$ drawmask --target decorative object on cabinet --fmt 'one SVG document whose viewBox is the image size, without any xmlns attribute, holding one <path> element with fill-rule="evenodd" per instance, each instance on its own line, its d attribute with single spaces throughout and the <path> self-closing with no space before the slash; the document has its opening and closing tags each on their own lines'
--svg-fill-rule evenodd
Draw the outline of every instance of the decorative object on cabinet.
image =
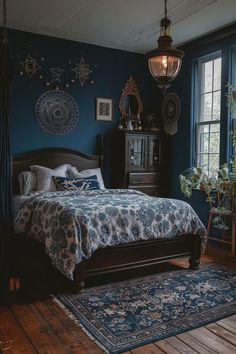
<svg viewBox="0 0 236 354">
<path fill-rule="evenodd" d="M 119 107 L 121 114 L 122 119 L 124 119 L 127 123 L 130 119 L 131 122 L 135 122 L 140 120 L 140 114 L 141 114 L 143 110 L 143 106 L 137 85 L 133 77 L 131 75 L 130 77 L 126 83 L 124 88 L 123 88 L 119 103 Z"/>
<path fill-rule="evenodd" d="M 120 130 L 124 129 L 124 123 L 125 123 L 121 117 L 120 118 L 118 125 L 118 129 L 120 129 Z"/>
<path fill-rule="evenodd" d="M 152 113 L 153 114 L 149 114 L 145 115 L 144 120 L 144 124 L 145 130 L 152 131 L 160 131 L 160 123 L 157 117 Z"/>
<path fill-rule="evenodd" d="M 147 54 L 149 70 L 154 79 L 158 82 L 158 85 L 162 90 L 165 95 L 166 88 L 170 87 L 170 83 L 174 80 L 178 74 L 180 70 L 184 53 L 180 50 L 176 49 L 171 46 L 173 41 L 170 35 L 170 29 L 171 21 L 167 17 L 167 0 L 164 0 L 165 6 L 165 17 L 161 20 L 160 27 L 160 36 L 158 40 L 158 47 Z"/>
<path fill-rule="evenodd" d="M 127 123 L 127 129 L 129 130 L 133 130 L 133 127 L 132 122 L 130 118 L 128 118 Z"/>
<path fill-rule="evenodd" d="M 139 190 L 147 194 L 156 196 L 160 195 L 161 189 L 161 177 L 160 173 L 161 163 L 161 132 L 153 132 L 133 131 L 131 132 L 122 130 L 116 132 L 114 143 L 114 151 L 116 155 L 113 160 L 114 162 L 113 172 L 114 170 L 113 181 L 114 188 L 127 188 Z"/>
<path fill-rule="evenodd" d="M 178 96 L 174 93 L 168 93 L 164 98 L 162 105 L 162 115 L 164 132 L 170 135 L 174 135 L 177 131 L 177 123 L 179 118 L 180 112 L 180 102 Z"/>
<path fill-rule="evenodd" d="M 71 95 L 63 91 L 59 90 L 51 90 L 42 94 L 37 101 L 35 109 L 37 122 L 43 130 L 50 134 L 62 136 L 67 134 L 77 125 L 79 116 L 79 112 L 77 104 Z"/>
<path fill-rule="evenodd" d="M 113 99 L 111 98 L 105 98 L 97 97 L 96 100 L 96 120 L 101 121 L 112 121 L 113 119 Z"/>
</svg>

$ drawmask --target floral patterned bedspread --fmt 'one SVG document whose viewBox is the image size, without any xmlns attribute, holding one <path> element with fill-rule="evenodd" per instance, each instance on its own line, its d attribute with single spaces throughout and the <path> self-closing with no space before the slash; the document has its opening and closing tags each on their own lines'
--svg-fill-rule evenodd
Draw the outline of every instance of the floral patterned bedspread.
<svg viewBox="0 0 236 354">
<path fill-rule="evenodd" d="M 111 190 L 74 191 L 52 192 L 43 193 L 31 198 L 23 204 L 15 220 L 15 233 L 27 232 L 29 236 L 45 244 L 45 250 L 51 259 L 54 266 L 72 280 L 75 265 L 90 257 L 94 251 L 100 248 L 142 240 L 162 238 L 171 238 L 175 236 L 189 233 L 203 236 L 203 247 L 206 242 L 206 231 L 200 220 L 189 204 L 180 200 L 152 197 L 148 196 L 141 192 L 133 190 L 112 189 Z"/>
</svg>

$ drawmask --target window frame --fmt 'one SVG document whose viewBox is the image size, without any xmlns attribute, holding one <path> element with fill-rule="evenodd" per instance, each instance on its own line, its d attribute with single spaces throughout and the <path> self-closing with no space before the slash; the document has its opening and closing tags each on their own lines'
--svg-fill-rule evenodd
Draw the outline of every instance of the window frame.
<svg viewBox="0 0 236 354">
<path fill-rule="evenodd" d="M 200 144 L 200 132 L 201 126 L 209 126 L 209 127 L 215 124 L 220 124 L 220 140 L 221 138 L 221 126 L 222 104 L 222 88 L 223 58 L 222 51 L 218 50 L 207 55 L 196 58 L 193 63 L 193 78 L 192 85 L 193 89 L 192 102 L 192 135 L 191 139 L 192 143 L 192 165 L 199 166 L 199 162 L 200 150 L 199 148 Z M 221 97 L 220 112 L 220 116 L 218 120 L 200 121 L 200 117 L 202 106 L 202 96 L 204 81 L 204 72 L 203 67 L 204 63 L 217 59 L 221 57 L 221 81 L 220 90 Z M 219 148 L 219 164 L 220 166 L 221 154 L 221 148 Z M 208 160 L 208 173 L 209 171 L 209 158 Z M 208 92 L 211 93 L 215 91 L 213 90 Z M 208 156 L 212 154 L 208 152 Z M 210 139 L 210 133 L 209 136 Z"/>
</svg>

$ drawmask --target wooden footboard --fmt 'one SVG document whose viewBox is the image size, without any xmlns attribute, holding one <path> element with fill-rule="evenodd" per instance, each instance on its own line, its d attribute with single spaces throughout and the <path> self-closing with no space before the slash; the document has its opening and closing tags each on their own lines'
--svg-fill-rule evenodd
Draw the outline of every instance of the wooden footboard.
<svg viewBox="0 0 236 354">
<path fill-rule="evenodd" d="M 76 267 L 74 275 L 75 281 L 75 286 L 80 290 L 84 285 L 86 278 L 94 276 L 117 272 L 127 270 L 137 270 L 137 276 L 139 273 L 139 269 L 168 261 L 177 258 L 190 256 L 189 262 L 191 269 L 198 269 L 201 255 L 201 238 L 196 235 L 184 235 L 171 239 L 167 239 L 143 241 L 115 246 L 97 250 L 89 260 L 83 262 Z"/>
<path fill-rule="evenodd" d="M 97 250 L 90 259 L 77 265 L 74 274 L 73 288 L 76 292 L 84 287 L 86 279 L 100 275 L 110 274 L 109 281 L 116 281 L 117 272 L 132 270 L 133 276 L 140 276 L 144 268 L 153 266 L 176 258 L 189 257 L 190 269 L 198 269 L 201 255 L 201 237 L 192 235 L 184 235 L 170 239 L 142 241 L 134 243 L 124 244 Z M 19 277 L 27 274 L 35 278 L 40 274 L 43 276 L 51 273 L 53 277 L 57 271 L 52 267 L 50 258 L 45 254 L 43 245 L 23 235 L 16 235 L 12 249 L 15 250 L 13 257 L 15 263 L 14 268 Z M 62 281 L 65 278 L 60 275 Z"/>
</svg>

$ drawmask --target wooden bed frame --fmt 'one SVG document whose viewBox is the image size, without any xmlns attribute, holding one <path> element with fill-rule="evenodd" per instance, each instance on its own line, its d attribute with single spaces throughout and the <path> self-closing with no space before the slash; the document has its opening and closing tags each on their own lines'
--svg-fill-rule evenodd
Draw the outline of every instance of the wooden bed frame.
<svg viewBox="0 0 236 354">
<path fill-rule="evenodd" d="M 196 235 L 183 235 L 170 239 L 152 240 L 135 242 L 97 250 L 89 260 L 83 262 L 76 266 L 74 275 L 75 281 L 75 286 L 79 289 L 84 286 L 84 282 L 87 277 L 104 274 L 133 269 L 137 269 L 137 276 L 140 268 L 151 266 L 168 261 L 175 258 L 185 257 L 189 256 L 190 269 L 198 269 L 201 255 L 201 238 Z M 14 194 L 19 194 L 19 190 L 17 177 L 21 171 L 29 170 L 31 165 L 37 164 L 51 168 L 67 163 L 78 168 L 79 171 L 86 169 L 93 168 L 102 167 L 103 159 L 101 155 L 89 155 L 74 150 L 63 148 L 49 148 L 32 151 L 24 154 L 13 156 L 12 160 L 13 178 L 13 190 Z"/>
</svg>

